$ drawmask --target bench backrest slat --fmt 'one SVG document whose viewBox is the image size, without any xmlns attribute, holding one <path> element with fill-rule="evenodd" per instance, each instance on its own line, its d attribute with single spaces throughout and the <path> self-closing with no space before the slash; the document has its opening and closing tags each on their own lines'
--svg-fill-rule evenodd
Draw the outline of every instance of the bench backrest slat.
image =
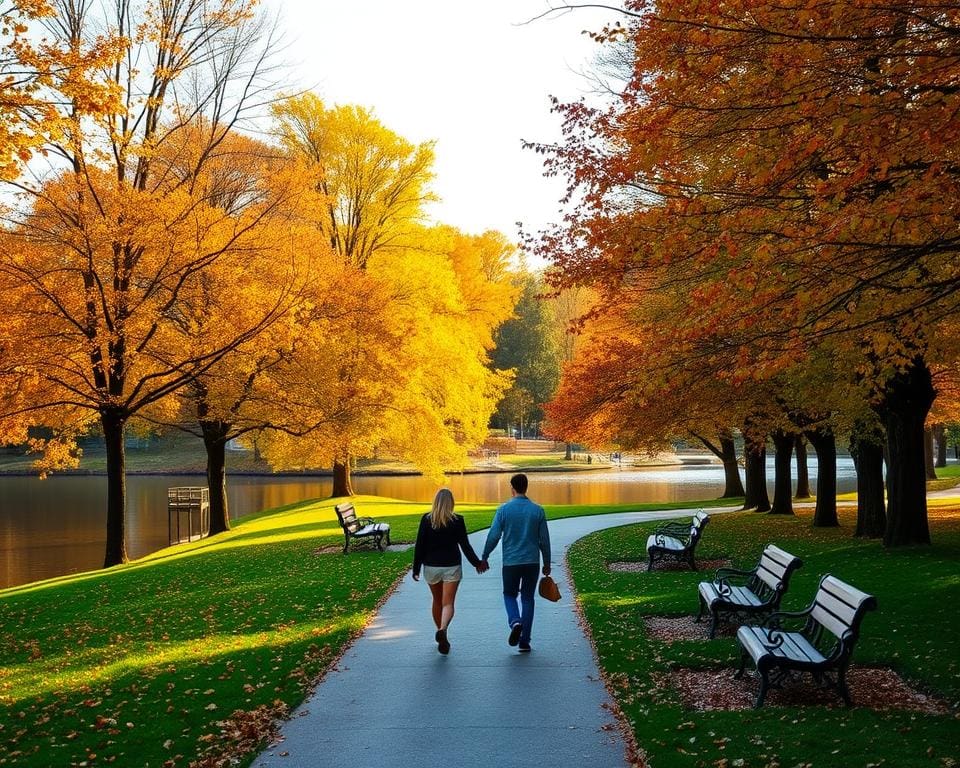
<svg viewBox="0 0 960 768">
<path fill-rule="evenodd" d="M 757 569 L 757 578 L 767 585 L 771 590 L 779 590 L 792 571 L 800 565 L 798 558 L 771 544 L 765 548 Z"/>
<path fill-rule="evenodd" d="M 709 515 L 701 510 L 696 513 L 692 519 L 690 531 L 690 544 L 694 545 L 702 534 L 703 529 L 709 521 Z"/>
<path fill-rule="evenodd" d="M 353 533 L 359 530 L 359 524 L 354 506 L 349 502 L 334 506 L 341 526 L 351 533 Z"/>
<path fill-rule="evenodd" d="M 864 611 L 874 607 L 876 601 L 873 597 L 829 575 L 822 580 L 814 601 L 811 617 L 838 638 L 842 638 L 845 633 L 852 628 L 855 629 Z"/>
</svg>

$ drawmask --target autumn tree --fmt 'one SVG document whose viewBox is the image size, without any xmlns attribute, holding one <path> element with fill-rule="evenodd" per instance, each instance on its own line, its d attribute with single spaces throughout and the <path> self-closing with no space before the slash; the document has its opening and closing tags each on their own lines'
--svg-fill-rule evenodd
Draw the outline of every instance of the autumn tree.
<svg viewBox="0 0 960 768">
<path fill-rule="evenodd" d="M 33 154 L 44 152 L 44 146 L 62 139 L 76 115 L 62 109 L 61 97 L 74 98 L 83 103 L 85 115 L 102 115 L 115 109 L 117 91 L 98 77 L 99 70 L 110 65 L 122 50 L 123 40 L 116 30 L 85 35 L 41 37 L 37 31 L 58 24 L 58 4 L 47 0 L 8 0 L 0 4 L 0 179 L 7 182 L 15 181 Z"/>
<path fill-rule="evenodd" d="M 365 271 L 376 254 L 414 247 L 426 204 L 435 198 L 429 188 L 433 175 L 433 144 L 428 142 L 415 146 L 382 124 L 370 110 L 353 105 L 328 107 L 317 96 L 309 93 L 287 99 L 274 107 L 275 132 L 290 158 L 304 165 L 316 179 L 314 186 L 319 198 L 313 220 L 331 248 L 345 263 Z M 351 439 L 345 432 L 342 446 L 333 458 L 334 496 L 351 495 L 350 473 L 351 458 L 371 448 L 367 436 L 373 428 L 359 428 L 360 437 Z M 337 409 L 340 413 L 358 412 L 348 400 L 355 380 L 380 374 L 348 358 L 360 354 L 345 348 L 348 359 L 337 362 L 337 373 L 342 379 L 340 388 L 347 398 Z"/>
<path fill-rule="evenodd" d="M 596 299 L 595 292 L 583 286 L 573 286 L 548 295 L 548 306 L 561 375 L 565 366 L 571 364 L 582 349 L 585 336 L 583 332 L 585 320 L 592 312 Z M 565 460 L 572 460 L 572 443 L 566 441 L 565 452 Z"/>
<path fill-rule="evenodd" d="M 510 314 L 514 296 L 505 267 L 511 252 L 499 235 L 467 236 L 448 226 L 421 230 L 418 249 L 384 251 L 374 255 L 363 270 L 348 264 L 350 291 L 341 296 L 343 316 L 335 322 L 349 331 L 323 334 L 294 358 L 317 385 L 313 398 L 305 392 L 304 402 L 322 404 L 333 415 L 303 438 L 287 433 L 267 433 L 262 444 L 265 456 L 274 466 L 327 466 L 347 454 L 355 456 L 393 455 L 409 460 L 427 474 L 438 478 L 447 467 L 464 465 L 467 449 L 484 440 L 490 415 L 510 379 L 488 366 L 494 328 Z M 334 494 L 343 495 L 350 487 L 335 486 Z"/>
<path fill-rule="evenodd" d="M 106 444 L 108 492 L 106 566 L 126 561 L 124 538 L 125 483 L 124 430 L 132 416 L 168 397 L 238 344 L 249 340 L 277 317 L 272 311 L 247 324 L 224 327 L 218 340 L 209 347 L 182 346 L 173 322 L 184 309 L 181 302 L 196 276 L 219 261 L 242 260 L 265 244 L 257 238 L 258 228 L 284 206 L 277 196 L 259 195 L 241 211 L 231 211 L 205 196 L 205 167 L 212 153 L 265 93 L 270 42 L 250 0 L 219 0 L 211 5 L 174 0 L 104 8 L 85 3 L 56 4 L 54 14 L 44 19 L 48 47 L 82 56 L 98 45 L 100 31 L 120 43 L 107 66 L 97 70 L 90 88 L 76 84 L 70 67 L 63 68 L 45 86 L 42 99 L 57 106 L 61 131 L 44 145 L 51 160 L 51 175 L 40 183 L 17 182 L 23 198 L 11 224 L 2 270 L 23 301 L 9 312 L 24 331 L 7 352 L 19 362 L 5 391 L 32 390 L 30 404 L 3 408 L 7 418 L 52 424 L 66 441 L 93 417 L 100 424 Z M 194 165 L 179 178 L 166 173 L 159 151 L 180 141 L 190 128 Z M 109 108 L 105 110 L 99 96 L 109 94 Z M 286 289 L 278 284 L 275 308 Z"/>
<path fill-rule="evenodd" d="M 652 6 L 639 2 L 626 4 L 627 24 L 606 30 L 597 39 L 631 43 L 635 62 L 632 79 L 611 108 L 562 104 L 567 141 L 550 148 L 550 171 L 567 174 L 578 203 L 563 226 L 541 238 L 541 250 L 555 259 L 568 281 L 605 282 L 613 299 L 625 282 L 643 282 L 653 291 L 665 286 L 689 296 L 688 312 L 676 314 L 675 334 L 692 342 L 707 334 L 742 352 L 737 364 L 758 378 L 777 374 L 826 342 L 847 348 L 884 427 L 890 464 L 887 545 L 927 542 L 922 450 L 922 425 L 934 397 L 929 366 L 941 363 L 943 319 L 955 311 L 959 278 L 949 202 L 957 198 L 957 122 L 953 120 L 958 48 L 954 11 L 945 4 L 828 2 L 787 7 L 743 2 L 714 6 L 677 0 Z"/>
<path fill-rule="evenodd" d="M 742 420 L 750 399 L 746 390 L 721 377 L 705 358 L 681 360 L 669 351 L 669 335 L 655 308 L 629 302 L 622 304 L 599 303 L 585 319 L 583 336 L 576 356 L 564 365 L 560 388 L 548 407 L 550 430 L 562 436 L 592 445 L 612 443 L 624 448 L 654 454 L 666 448 L 676 439 L 696 439 L 717 455 L 725 466 L 724 496 L 744 496 L 731 425 Z"/>
<path fill-rule="evenodd" d="M 514 371 L 515 379 L 498 407 L 496 419 L 502 426 L 518 423 L 521 436 L 524 432 L 524 425 L 543 418 L 542 406 L 553 396 L 559 377 L 559 362 L 557 340 L 549 306 L 542 296 L 545 288 L 540 278 L 532 272 L 522 271 L 517 275 L 519 294 L 512 318 L 503 323 L 497 331 L 492 359 L 493 364 L 497 369 Z"/>
</svg>

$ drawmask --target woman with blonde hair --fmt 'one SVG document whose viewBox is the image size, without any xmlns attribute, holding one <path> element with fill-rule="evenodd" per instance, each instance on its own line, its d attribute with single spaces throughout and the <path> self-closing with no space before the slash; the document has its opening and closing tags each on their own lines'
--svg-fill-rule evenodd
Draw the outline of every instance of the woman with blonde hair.
<svg viewBox="0 0 960 768">
<path fill-rule="evenodd" d="M 439 653 L 446 655 L 450 649 L 447 631 L 455 612 L 455 598 L 462 576 L 462 565 L 461 550 L 478 572 L 483 573 L 487 568 L 477 556 L 468 539 L 465 524 L 462 517 L 454 513 L 454 500 L 452 492 L 446 488 L 441 488 L 436 495 L 430 512 L 421 519 L 414 550 L 413 579 L 419 582 L 421 567 L 432 595 L 432 616 L 437 629 L 435 636 Z"/>
</svg>

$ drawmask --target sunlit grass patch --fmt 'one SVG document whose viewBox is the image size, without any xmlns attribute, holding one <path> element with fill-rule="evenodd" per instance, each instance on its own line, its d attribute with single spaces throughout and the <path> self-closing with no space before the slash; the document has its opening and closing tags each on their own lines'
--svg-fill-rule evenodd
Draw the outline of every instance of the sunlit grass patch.
<svg viewBox="0 0 960 768">
<path fill-rule="evenodd" d="M 0 645 L 5 663 L 0 672 L 0 764 L 15 759 L 18 765 L 51 766 L 75 763 L 161 766 L 168 760 L 185 765 L 221 730 L 217 723 L 234 712 L 299 704 L 310 685 L 364 626 L 381 599 L 409 565 L 409 553 L 356 552 L 346 557 L 318 558 L 310 554 L 318 544 L 343 540 L 330 501 L 310 502 L 247 518 L 220 536 L 167 549 L 125 566 L 28 585 L 0 592 Z M 365 497 L 365 513 L 395 521 L 400 536 L 412 537 L 423 506 Z"/>
</svg>

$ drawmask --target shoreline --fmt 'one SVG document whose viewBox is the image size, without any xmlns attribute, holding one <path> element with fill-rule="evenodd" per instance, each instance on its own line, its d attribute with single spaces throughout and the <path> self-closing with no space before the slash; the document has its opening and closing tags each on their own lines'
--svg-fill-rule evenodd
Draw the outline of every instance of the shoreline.
<svg viewBox="0 0 960 768">
<path fill-rule="evenodd" d="M 647 469 L 709 465 L 713 462 L 679 460 L 674 462 L 661 462 L 637 465 L 592 464 L 572 463 L 568 466 L 560 465 L 520 467 L 476 467 L 459 470 L 444 470 L 444 476 L 483 474 L 495 474 L 589 472 L 612 469 Z M 298 477 L 303 478 L 332 477 L 332 471 L 323 469 L 304 471 L 289 470 L 267 471 L 240 470 L 231 472 L 228 468 L 227 477 Z M 422 472 L 415 470 L 360 469 L 351 472 L 351 477 L 390 477 L 423 476 Z M 206 476 L 206 472 L 200 469 L 182 470 L 128 470 L 125 476 Z M 48 473 L 50 477 L 78 476 L 83 477 L 106 477 L 106 470 L 92 469 L 73 469 Z M 18 470 L 0 470 L 0 477 L 36 477 L 38 473 L 34 471 Z"/>
</svg>

